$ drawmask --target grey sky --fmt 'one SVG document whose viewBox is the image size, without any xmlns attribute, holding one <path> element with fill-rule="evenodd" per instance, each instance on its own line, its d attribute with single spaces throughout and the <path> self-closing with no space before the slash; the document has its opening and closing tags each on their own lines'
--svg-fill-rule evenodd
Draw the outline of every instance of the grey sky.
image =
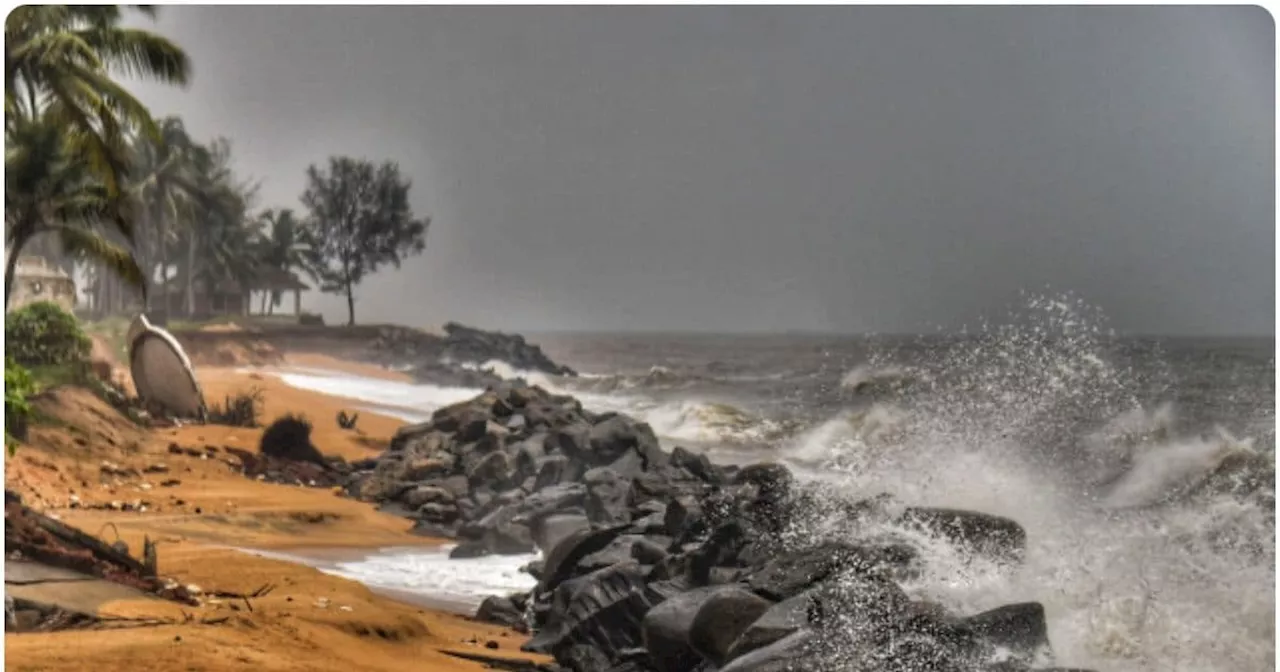
<svg viewBox="0 0 1280 672">
<path fill-rule="evenodd" d="M 187 91 L 140 88 L 159 113 L 180 113 L 197 137 L 230 137 L 242 171 L 264 180 L 262 205 L 298 207 L 305 166 L 336 153 L 397 160 L 414 181 L 413 202 L 434 220 L 426 254 L 365 283 L 358 292 L 357 319 L 427 325 L 451 319 L 506 329 L 915 331 L 968 324 L 1017 300 L 1018 290 L 1069 289 L 1105 310 L 1120 329 L 1148 332 L 1273 333 L 1275 321 L 1274 24 L 1259 8 L 561 7 L 164 7 L 157 29 L 188 47 L 196 79 Z M 304 299 L 335 322 L 345 306 L 337 296 Z"/>
</svg>

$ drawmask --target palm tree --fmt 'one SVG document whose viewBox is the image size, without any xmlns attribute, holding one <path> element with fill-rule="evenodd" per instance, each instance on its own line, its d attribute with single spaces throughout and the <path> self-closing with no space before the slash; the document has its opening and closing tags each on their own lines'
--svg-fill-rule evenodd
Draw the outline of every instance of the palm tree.
<svg viewBox="0 0 1280 672">
<path fill-rule="evenodd" d="M 301 226 L 291 209 L 286 208 L 281 210 L 268 209 L 260 215 L 260 242 L 262 250 L 259 258 L 263 267 L 289 272 L 302 267 L 302 255 L 305 248 Z M 281 291 L 271 291 L 268 302 L 264 295 L 264 312 L 270 314 L 281 299 Z"/>
<path fill-rule="evenodd" d="M 137 252 L 148 279 L 153 281 L 157 264 L 161 274 L 161 282 L 167 280 L 170 268 L 169 253 L 177 239 L 177 229 L 189 220 L 190 201 L 202 199 L 196 182 L 196 165 L 201 149 L 188 135 L 181 120 L 174 116 L 159 121 L 159 140 L 142 137 L 136 138 L 133 151 L 134 179 L 130 183 L 129 194 L 137 202 L 141 237 Z"/>
<path fill-rule="evenodd" d="M 114 197 L 125 183 L 128 172 L 126 136 L 135 128 L 156 137 L 159 132 L 146 107 L 110 76 L 113 71 L 183 86 L 188 82 L 190 67 L 186 54 L 176 45 L 149 31 L 120 27 L 123 13 L 119 6 L 27 6 L 18 7 L 8 15 L 5 25 L 5 102 L 6 136 L 23 121 L 30 121 L 45 115 L 74 139 L 83 157 L 102 180 L 108 197 Z M 140 10 L 154 17 L 153 8 Z"/>
<path fill-rule="evenodd" d="M 127 201 L 113 196 L 94 172 L 88 157 L 94 150 L 86 146 L 83 136 L 67 133 L 55 115 L 45 114 L 34 119 L 18 121 L 6 134 L 5 171 L 5 240 L 9 256 L 5 271 L 5 299 L 7 307 L 18 259 L 24 247 L 36 237 L 45 234 L 55 236 L 68 256 L 86 256 L 97 260 L 131 284 L 145 288 L 143 273 L 127 247 L 133 236 L 132 214 Z"/>
<path fill-rule="evenodd" d="M 247 214 L 256 195 L 257 185 L 237 179 L 230 167 L 231 145 L 224 139 L 217 139 L 207 146 L 201 146 L 193 155 L 191 189 L 187 192 L 188 222 L 181 235 L 181 244 L 186 250 L 185 276 L 187 313 L 194 311 L 194 287 L 197 282 L 211 289 L 228 282 L 245 286 L 257 271 L 259 242 L 256 229 L 251 225 Z"/>
<path fill-rule="evenodd" d="M 146 277 L 125 246 L 132 242 L 134 212 L 122 191 L 130 172 L 128 136 L 135 131 L 159 139 L 159 130 L 145 106 L 112 78 L 113 71 L 185 86 L 190 68 L 186 54 L 172 43 L 148 31 L 120 27 L 124 12 L 117 6 L 55 6 L 18 6 L 5 20 L 6 239 L 8 246 L 5 295 L 7 304 L 16 263 L 25 246 L 40 234 L 53 234 L 68 255 L 98 261 L 121 274 L 121 278 L 145 291 Z M 138 8 L 153 17 L 154 9 Z"/>
</svg>

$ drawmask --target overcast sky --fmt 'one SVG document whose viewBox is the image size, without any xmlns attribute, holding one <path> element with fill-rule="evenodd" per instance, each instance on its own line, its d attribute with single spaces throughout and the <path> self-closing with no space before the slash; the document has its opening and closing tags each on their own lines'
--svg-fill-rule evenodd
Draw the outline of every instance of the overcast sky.
<svg viewBox="0 0 1280 672">
<path fill-rule="evenodd" d="M 1019 290 L 1070 290 L 1106 311 L 1118 329 L 1153 333 L 1275 333 L 1274 23 L 1259 8 L 841 7 L 222 7 L 164 7 L 156 28 L 185 46 L 194 61 L 194 84 L 185 90 L 138 87 L 158 114 L 181 114 L 194 136 L 230 138 L 240 171 L 263 180 L 262 206 L 298 207 L 305 166 L 336 154 L 395 160 L 414 181 L 412 204 L 433 219 L 425 254 L 364 283 L 357 292 L 357 319 L 433 326 L 449 319 L 514 330 L 919 331 L 957 327 L 1016 302 Z M 312 295 L 303 302 L 334 322 L 346 318 L 342 298 Z"/>
</svg>

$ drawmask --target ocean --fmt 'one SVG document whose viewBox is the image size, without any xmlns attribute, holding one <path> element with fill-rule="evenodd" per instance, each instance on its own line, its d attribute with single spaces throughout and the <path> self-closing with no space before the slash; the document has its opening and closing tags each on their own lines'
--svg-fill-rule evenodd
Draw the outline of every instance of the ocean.
<svg viewBox="0 0 1280 672">
<path fill-rule="evenodd" d="M 861 497 L 890 492 L 905 503 L 968 508 L 1012 517 L 1028 530 L 1027 562 L 1014 572 L 959 554 L 940 540 L 918 539 L 930 567 L 907 590 L 966 614 L 1013 602 L 1035 600 L 1045 604 L 1057 664 L 1118 672 L 1275 670 L 1275 546 L 1274 491 L 1242 495 L 1195 488 L 1226 456 L 1243 454 L 1275 464 L 1275 338 L 1174 338 L 1114 336 L 1097 313 L 1070 299 L 1036 299 L 1006 320 L 959 334 L 920 336 L 597 334 L 528 335 L 554 359 L 582 371 L 580 378 L 563 379 L 510 370 L 502 361 L 474 364 L 577 396 L 589 410 L 626 412 L 651 424 L 665 445 L 699 449 L 722 461 L 783 460 L 803 478 Z M 447 562 L 439 552 L 390 551 L 324 568 L 378 587 L 474 605 L 484 596 L 532 586 L 517 569 L 533 556 Z M 441 406 L 468 398 L 480 390 L 388 383 L 321 371 L 279 372 L 290 385 L 359 398 L 371 408 L 417 422 Z M 841 536 L 838 521 L 814 519 L 805 534 Z"/>
</svg>

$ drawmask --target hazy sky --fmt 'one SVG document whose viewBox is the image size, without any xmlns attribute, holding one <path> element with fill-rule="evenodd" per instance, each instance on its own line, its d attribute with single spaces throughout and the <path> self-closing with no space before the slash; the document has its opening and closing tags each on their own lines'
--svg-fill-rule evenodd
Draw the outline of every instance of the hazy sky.
<svg viewBox="0 0 1280 672">
<path fill-rule="evenodd" d="M 1274 22 L 1259 8 L 841 7 L 224 7 L 164 7 L 156 28 L 186 46 L 195 65 L 194 82 L 186 91 L 139 87 L 158 113 L 180 113 L 196 137 L 230 137 L 240 170 L 264 181 L 262 206 L 298 207 L 305 166 L 337 153 L 398 161 L 413 181 L 412 203 L 434 219 L 425 254 L 360 286 L 356 319 L 430 325 L 451 319 L 505 329 L 922 331 L 971 323 L 1016 301 L 1020 290 L 1069 289 L 1105 310 L 1119 329 L 1149 332 L 1273 333 L 1275 323 Z M 345 317 L 342 298 L 312 294 L 303 303 L 335 321 Z"/>
</svg>

